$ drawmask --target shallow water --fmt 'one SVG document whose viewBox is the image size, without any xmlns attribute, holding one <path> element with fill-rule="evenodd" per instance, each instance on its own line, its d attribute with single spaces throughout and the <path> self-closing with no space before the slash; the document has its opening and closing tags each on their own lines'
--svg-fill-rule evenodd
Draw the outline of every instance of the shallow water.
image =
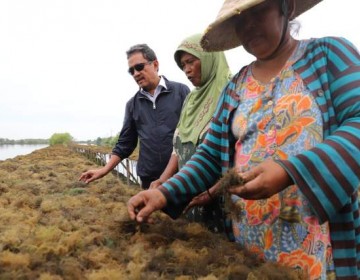
<svg viewBox="0 0 360 280">
<path fill-rule="evenodd" d="M 10 145 L 0 145 L 0 160 L 4 160 L 16 157 L 16 156 L 29 154 L 30 153 L 38 149 L 41 149 L 46 147 L 49 145 L 43 144 L 26 144 L 22 145 L 18 144 L 14 144 Z"/>
</svg>

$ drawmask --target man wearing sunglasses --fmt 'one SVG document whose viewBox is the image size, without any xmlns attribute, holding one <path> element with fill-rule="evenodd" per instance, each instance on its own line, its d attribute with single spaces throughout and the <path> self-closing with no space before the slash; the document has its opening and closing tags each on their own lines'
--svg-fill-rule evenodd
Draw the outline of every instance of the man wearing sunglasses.
<svg viewBox="0 0 360 280">
<path fill-rule="evenodd" d="M 83 181 L 87 183 L 103 177 L 116 167 L 121 160 L 128 157 L 133 152 L 136 147 L 138 142 L 140 143 L 139 158 L 137 165 L 137 173 L 141 180 L 141 188 L 148 189 L 151 182 L 159 178 L 166 166 L 170 158 L 172 151 L 172 144 L 173 134 L 177 125 L 183 103 L 190 90 L 186 85 L 176 82 L 167 80 L 165 77 L 158 74 L 159 64 L 155 53 L 150 47 L 145 44 L 139 44 L 133 46 L 126 52 L 129 66 L 128 72 L 139 86 L 139 90 L 135 94 L 127 103 L 123 126 L 117 143 L 112 151 L 112 155 L 108 163 L 102 168 L 85 172 L 81 176 L 79 180 Z"/>
</svg>

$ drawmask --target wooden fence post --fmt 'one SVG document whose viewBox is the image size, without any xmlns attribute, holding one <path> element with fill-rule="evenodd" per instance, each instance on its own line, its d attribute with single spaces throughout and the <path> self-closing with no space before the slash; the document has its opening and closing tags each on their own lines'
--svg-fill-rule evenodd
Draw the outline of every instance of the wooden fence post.
<svg viewBox="0 0 360 280">
<path fill-rule="evenodd" d="M 127 157 L 126 161 L 126 165 L 127 177 L 127 183 L 129 187 L 130 185 L 130 171 L 129 164 L 129 160 Z"/>
<path fill-rule="evenodd" d="M 90 148 L 79 147 L 73 146 L 72 149 L 73 150 L 83 155 L 97 164 L 102 166 L 106 165 L 107 161 L 107 156 L 109 156 L 109 160 L 111 158 L 111 154 L 101 151 L 95 150 L 95 151 Z M 126 171 L 127 185 L 130 186 L 130 184 L 131 180 L 138 184 L 139 184 L 139 181 L 137 176 L 135 177 L 133 173 L 133 161 L 127 158 L 125 160 L 125 165 L 122 160 L 122 162 L 120 162 L 118 166 L 114 167 L 120 179 L 124 179 L 125 174 L 123 174 L 120 170 L 119 166 L 120 164 Z"/>
</svg>

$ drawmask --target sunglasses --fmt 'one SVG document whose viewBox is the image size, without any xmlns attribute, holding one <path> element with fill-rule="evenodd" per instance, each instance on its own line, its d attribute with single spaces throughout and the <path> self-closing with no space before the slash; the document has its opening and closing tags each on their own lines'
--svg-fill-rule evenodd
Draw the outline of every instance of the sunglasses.
<svg viewBox="0 0 360 280">
<path fill-rule="evenodd" d="M 134 75 L 136 69 L 137 73 L 138 72 L 142 71 L 144 69 L 145 65 L 148 65 L 152 63 L 152 61 L 149 61 L 145 63 L 141 63 L 134 65 L 135 66 L 129 68 L 128 71 L 130 75 Z"/>
</svg>

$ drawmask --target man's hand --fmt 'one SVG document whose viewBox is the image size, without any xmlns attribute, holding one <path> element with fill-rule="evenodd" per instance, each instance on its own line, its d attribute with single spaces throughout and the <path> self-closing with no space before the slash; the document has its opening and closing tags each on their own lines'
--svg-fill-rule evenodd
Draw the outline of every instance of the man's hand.
<svg viewBox="0 0 360 280">
<path fill-rule="evenodd" d="M 158 179 L 152 182 L 151 183 L 149 187 L 149 189 L 155 189 L 159 187 L 163 182 L 162 180 Z"/>
<path fill-rule="evenodd" d="M 167 203 L 165 196 L 161 192 L 159 189 L 155 189 L 148 190 L 142 191 L 137 194 L 129 199 L 127 206 L 128 212 L 131 220 L 135 220 L 140 223 L 145 222 L 152 222 L 150 216 L 154 211 L 159 210 L 165 207 Z"/>
<path fill-rule="evenodd" d="M 87 172 L 82 173 L 79 179 L 79 181 L 82 181 L 88 184 L 89 183 L 100 178 L 101 178 L 107 174 L 101 167 L 100 169 L 85 171 Z"/>
</svg>

